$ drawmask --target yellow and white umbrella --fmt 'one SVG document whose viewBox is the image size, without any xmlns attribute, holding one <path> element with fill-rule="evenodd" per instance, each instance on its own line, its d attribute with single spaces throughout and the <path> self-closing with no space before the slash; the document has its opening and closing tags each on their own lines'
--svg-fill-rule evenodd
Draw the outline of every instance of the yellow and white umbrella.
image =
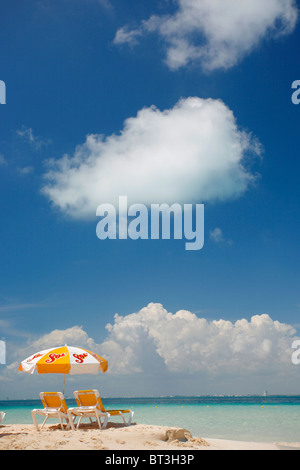
<svg viewBox="0 0 300 470">
<path fill-rule="evenodd" d="M 38 374 L 57 373 L 65 374 L 64 377 L 64 386 L 65 384 L 65 375 L 97 374 L 101 369 L 104 374 L 108 368 L 108 362 L 97 354 L 85 349 L 65 345 L 65 346 L 48 349 L 43 350 L 34 354 L 21 362 L 18 370 L 31 374 L 33 374 L 36 370 Z"/>
</svg>

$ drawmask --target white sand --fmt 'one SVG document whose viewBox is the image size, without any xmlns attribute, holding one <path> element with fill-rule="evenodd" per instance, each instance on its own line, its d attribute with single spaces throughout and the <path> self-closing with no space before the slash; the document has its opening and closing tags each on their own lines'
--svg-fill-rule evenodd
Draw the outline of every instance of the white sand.
<svg viewBox="0 0 300 470">
<path fill-rule="evenodd" d="M 212 439 L 193 438 L 189 432 L 181 428 L 175 428 L 137 424 L 127 427 L 112 423 L 108 425 L 107 429 L 101 430 L 94 425 L 84 424 L 77 431 L 67 430 L 61 430 L 59 426 L 55 424 L 45 425 L 42 431 L 36 431 L 33 425 L 0 425 L 0 450 L 102 450 L 181 450 L 279 450 L 278 446 L 270 444 L 257 443 Z"/>
</svg>

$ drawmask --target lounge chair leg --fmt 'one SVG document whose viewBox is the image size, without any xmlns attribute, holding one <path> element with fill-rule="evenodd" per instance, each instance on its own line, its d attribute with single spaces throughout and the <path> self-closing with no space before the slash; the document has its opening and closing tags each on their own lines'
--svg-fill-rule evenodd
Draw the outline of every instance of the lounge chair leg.
<svg viewBox="0 0 300 470">
<path fill-rule="evenodd" d="M 46 422 L 48 418 L 48 417 L 47 415 L 43 422 L 41 426 L 41 429 L 43 429 L 43 427 Z"/>
<path fill-rule="evenodd" d="M 58 416 L 59 418 L 60 424 L 62 431 L 63 429 L 63 425 L 62 420 L 60 415 Z"/>
<path fill-rule="evenodd" d="M 100 430 L 102 428 L 101 425 L 101 420 L 97 412 L 96 415 L 96 419 L 98 423 Z"/>
<path fill-rule="evenodd" d="M 35 426 L 37 431 L 39 431 L 38 423 L 37 423 L 35 410 L 32 410 L 31 412 L 33 420 Z"/>
<path fill-rule="evenodd" d="M 130 426 L 131 425 L 134 413 L 133 411 L 130 411 L 130 415 L 127 423 L 127 426 Z"/>
<path fill-rule="evenodd" d="M 80 416 L 77 424 L 77 430 L 79 427 L 80 423 L 82 419 L 82 416 Z"/>
<path fill-rule="evenodd" d="M 66 420 L 66 430 L 67 430 L 71 428 L 72 428 L 72 426 L 70 418 L 69 419 L 65 418 Z"/>
<path fill-rule="evenodd" d="M 106 428 L 110 415 L 111 414 L 107 413 L 104 420 L 102 427 L 102 429 L 106 429 Z"/>
<path fill-rule="evenodd" d="M 69 411 L 68 409 L 67 414 L 69 419 L 67 428 L 68 430 L 71 426 L 71 428 L 74 432 L 75 430 L 76 429 L 74 425 L 76 418 L 76 416 L 72 416 L 72 415 Z"/>
<path fill-rule="evenodd" d="M 73 431 L 75 431 L 75 427 L 74 423 L 75 425 L 76 416 L 72 417 L 71 415 L 69 418 L 70 425 Z"/>
</svg>

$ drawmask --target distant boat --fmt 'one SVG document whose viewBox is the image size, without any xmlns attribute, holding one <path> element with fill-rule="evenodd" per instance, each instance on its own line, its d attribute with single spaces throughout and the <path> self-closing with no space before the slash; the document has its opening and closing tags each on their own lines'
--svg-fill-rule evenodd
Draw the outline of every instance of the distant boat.
<svg viewBox="0 0 300 470">
<path fill-rule="evenodd" d="M 264 397 L 268 396 L 268 392 L 266 391 L 264 391 L 263 395 Z"/>
</svg>

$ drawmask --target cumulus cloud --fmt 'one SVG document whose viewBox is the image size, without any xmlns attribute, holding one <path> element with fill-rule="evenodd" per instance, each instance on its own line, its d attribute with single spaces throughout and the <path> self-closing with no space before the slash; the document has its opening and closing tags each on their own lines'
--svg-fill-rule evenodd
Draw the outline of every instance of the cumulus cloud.
<svg viewBox="0 0 300 470">
<path fill-rule="evenodd" d="M 66 344 L 86 348 L 99 354 L 108 360 L 109 367 L 103 384 L 103 378 L 99 376 L 99 387 L 111 390 L 112 395 L 116 395 L 116 389 L 128 394 L 156 394 L 167 393 L 190 394 L 202 392 L 224 393 L 224 388 L 230 393 L 240 391 L 248 393 L 252 390 L 255 383 L 256 390 L 264 390 L 266 384 L 274 390 L 285 390 L 285 384 L 298 386 L 295 366 L 292 362 L 293 343 L 300 340 L 292 326 L 272 319 L 268 314 L 255 315 L 249 320 L 242 318 L 234 322 L 222 319 L 208 320 L 186 310 L 180 310 L 175 313 L 168 312 L 160 303 L 151 303 L 137 312 L 122 316 L 116 314 L 112 323 L 106 326 L 107 335 L 103 342 L 97 342 L 97 338 L 91 338 L 83 327 L 76 326 L 63 330 L 55 330 L 34 340 L 30 340 L 26 346 L 10 348 L 9 365 L 1 371 L 1 380 L 10 383 L 17 378 L 26 381 L 26 387 L 40 388 L 40 380 L 35 382 L 25 374 L 18 373 L 19 362 L 33 353 L 46 348 Z M 87 375 L 86 382 L 80 386 L 87 387 L 90 380 Z M 76 376 L 76 383 L 78 388 L 79 377 Z M 45 387 L 45 377 L 43 381 Z"/>
<path fill-rule="evenodd" d="M 275 38 L 289 34 L 294 30 L 297 20 L 298 13 L 295 0 L 234 0 L 177 0 L 178 8 L 173 15 L 153 15 L 147 20 L 143 21 L 139 27 L 135 28 L 124 26 L 117 31 L 114 41 L 115 44 L 136 43 L 139 37 L 152 32 L 158 33 L 165 43 L 166 51 L 166 62 L 170 69 L 175 70 L 193 61 L 199 61 L 206 70 L 225 69 L 231 67 L 261 43 L 263 39 Z"/>
<path fill-rule="evenodd" d="M 296 331 L 292 326 L 273 320 L 266 314 L 253 316 L 250 321 L 243 319 L 233 322 L 221 319 L 212 321 L 197 316 L 189 311 L 181 310 L 174 314 L 167 311 L 161 304 L 152 303 L 138 312 L 123 316 L 115 315 L 114 323 L 107 326 L 108 338 L 101 344 L 101 352 L 108 358 L 111 372 L 116 374 L 148 372 L 149 368 L 155 368 L 157 364 L 164 365 L 169 371 L 179 374 L 183 372 L 195 373 L 204 372 L 209 374 L 240 373 L 261 373 L 265 372 L 278 374 L 291 370 L 292 341 L 295 337 Z"/>
<path fill-rule="evenodd" d="M 255 315 L 249 320 L 242 319 L 233 322 L 222 319 L 216 320 L 208 320 L 186 310 L 180 310 L 175 313 L 168 312 L 160 303 L 151 303 L 137 312 L 122 316 L 116 313 L 113 324 L 106 324 L 107 338 L 101 343 L 97 343 L 80 325 L 63 330 L 55 330 L 29 342 L 28 345 L 17 351 L 18 358 L 22 359 L 40 350 L 66 344 L 86 348 L 98 353 L 108 359 L 110 374 L 138 374 L 152 372 L 163 368 L 175 374 L 185 372 L 191 373 L 204 372 L 210 374 L 246 371 L 248 373 L 270 371 L 278 373 L 291 367 L 292 344 L 297 338 L 295 329 L 290 325 L 275 321 L 267 314 Z"/>
<path fill-rule="evenodd" d="M 89 135 L 84 144 L 77 147 L 73 156 L 66 155 L 55 161 L 49 162 L 50 167 L 45 175 L 46 181 L 42 191 L 58 208 L 74 217 L 94 217 L 99 204 L 112 203 L 117 205 L 119 196 L 128 196 L 128 202 L 149 204 L 156 203 L 188 203 L 226 200 L 237 197 L 244 193 L 255 178 L 247 165 L 252 157 L 261 153 L 261 148 L 257 140 L 238 127 L 233 112 L 220 100 L 194 98 L 180 99 L 173 108 L 161 111 L 154 106 L 140 110 L 136 116 L 126 120 L 122 132 L 105 137 L 101 135 Z"/>
</svg>

